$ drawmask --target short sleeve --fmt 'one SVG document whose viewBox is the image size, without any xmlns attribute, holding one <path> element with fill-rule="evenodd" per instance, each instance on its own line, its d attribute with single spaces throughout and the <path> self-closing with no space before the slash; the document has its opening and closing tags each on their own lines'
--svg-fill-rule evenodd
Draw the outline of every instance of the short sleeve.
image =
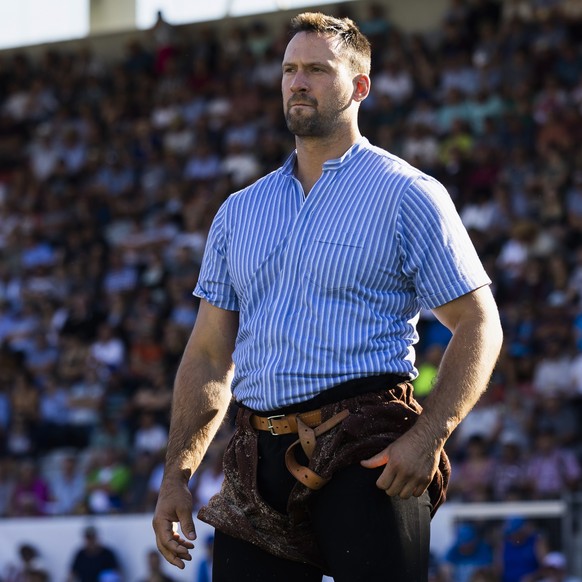
<svg viewBox="0 0 582 582">
<path fill-rule="evenodd" d="M 397 236 L 400 238 L 404 273 L 412 282 L 423 308 L 432 309 L 455 299 L 478 288 L 491 283 L 466 229 L 463 224 L 447 191 L 437 180 L 426 177 L 415 180 L 403 195 L 397 226 Z"/>
<path fill-rule="evenodd" d="M 227 227 L 227 217 L 228 199 L 220 208 L 213 221 L 206 244 L 199 277 L 193 294 L 220 308 L 233 311 L 239 311 L 239 303 L 230 278 L 227 257 L 228 236 Z"/>
</svg>

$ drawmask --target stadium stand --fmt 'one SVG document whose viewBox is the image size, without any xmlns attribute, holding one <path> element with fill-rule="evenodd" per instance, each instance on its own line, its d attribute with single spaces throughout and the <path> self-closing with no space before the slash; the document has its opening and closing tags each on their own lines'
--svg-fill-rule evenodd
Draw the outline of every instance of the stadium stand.
<svg viewBox="0 0 582 582">
<path fill-rule="evenodd" d="M 152 512 L 168 425 L 173 375 L 196 314 L 196 300 L 192 295 L 209 225 L 221 202 L 232 192 L 279 166 L 294 147 L 280 111 L 279 58 L 286 40 L 286 28 L 267 26 L 259 19 L 231 22 L 225 42 L 219 42 L 218 24 L 167 30 L 162 44 L 144 33 L 134 35 L 114 62 L 84 48 L 72 50 L 48 48 L 36 59 L 19 50 L 0 55 L 0 516 Z M 456 0 L 428 35 L 400 29 L 378 2 L 334 7 L 334 13 L 354 17 L 374 42 L 372 95 L 362 106 L 361 127 L 370 141 L 410 161 L 446 185 L 490 274 L 505 328 L 505 345 L 488 394 L 462 424 L 447 446 L 455 469 L 449 498 L 462 501 L 549 500 L 580 491 L 582 480 L 582 160 L 582 10 L 578 1 Z M 434 354 L 445 346 L 449 336 L 428 313 L 421 314 L 418 364 L 434 374 Z M 112 480 L 108 488 L 96 488 L 102 474 Z M 76 503 L 63 503 L 69 486 Z"/>
</svg>

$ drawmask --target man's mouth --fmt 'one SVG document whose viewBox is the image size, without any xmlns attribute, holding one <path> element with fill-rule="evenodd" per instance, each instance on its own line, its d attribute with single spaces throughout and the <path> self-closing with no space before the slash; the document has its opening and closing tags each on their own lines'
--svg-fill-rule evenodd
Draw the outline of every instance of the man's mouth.
<svg viewBox="0 0 582 582">
<path fill-rule="evenodd" d="M 290 102 L 289 105 L 289 109 L 290 109 L 297 106 L 302 107 L 315 107 L 316 105 L 315 103 L 311 102 L 305 102 L 298 101 L 294 102 Z"/>
</svg>

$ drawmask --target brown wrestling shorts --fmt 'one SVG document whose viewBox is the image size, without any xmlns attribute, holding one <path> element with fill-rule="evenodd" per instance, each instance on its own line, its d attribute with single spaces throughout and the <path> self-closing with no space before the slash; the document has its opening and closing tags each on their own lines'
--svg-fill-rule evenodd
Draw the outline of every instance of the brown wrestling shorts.
<svg viewBox="0 0 582 582">
<path fill-rule="evenodd" d="M 282 558 L 312 564 L 319 567 L 323 565 L 305 508 L 307 501 L 314 492 L 298 481 L 292 486 L 285 513 L 278 511 L 264 501 L 257 486 L 258 444 L 258 431 L 251 426 L 250 421 L 253 411 L 242 408 L 237 413 L 235 432 L 225 452 L 224 463 L 225 476 L 221 492 L 213 497 L 197 514 L 200 519 L 226 534 L 254 544 L 268 552 Z M 317 438 L 315 449 L 307 466 L 324 479 L 332 479 L 335 472 L 372 456 L 382 450 L 412 426 L 422 409 L 412 395 L 412 385 L 408 382 L 402 382 L 391 388 L 367 393 L 322 406 L 321 410 L 323 423 L 345 409 L 350 413 L 342 422 Z M 438 470 L 428 490 L 433 514 L 444 501 L 450 473 L 449 460 L 443 452 Z M 270 436 L 273 440 L 291 436 L 287 443 L 293 442 L 298 435 Z"/>
</svg>

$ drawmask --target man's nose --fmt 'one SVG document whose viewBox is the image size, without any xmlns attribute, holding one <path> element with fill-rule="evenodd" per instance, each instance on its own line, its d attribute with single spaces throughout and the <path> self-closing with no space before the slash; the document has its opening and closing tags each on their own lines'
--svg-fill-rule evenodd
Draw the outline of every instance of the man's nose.
<svg viewBox="0 0 582 582">
<path fill-rule="evenodd" d="M 308 86 L 306 77 L 304 73 L 299 70 L 294 76 L 290 87 L 292 92 L 304 92 L 308 90 Z"/>
</svg>

